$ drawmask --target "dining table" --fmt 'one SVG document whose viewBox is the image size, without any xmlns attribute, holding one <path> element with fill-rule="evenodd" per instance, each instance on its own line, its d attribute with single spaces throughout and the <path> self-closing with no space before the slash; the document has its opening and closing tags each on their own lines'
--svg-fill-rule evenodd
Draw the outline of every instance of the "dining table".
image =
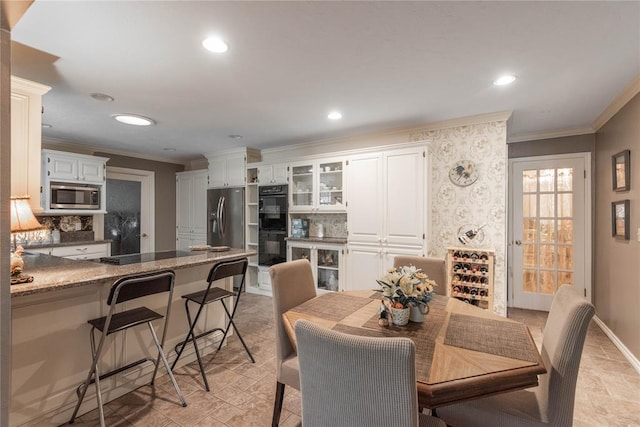
<svg viewBox="0 0 640 427">
<path fill-rule="evenodd" d="M 285 329 L 294 347 L 296 343 L 294 326 L 297 319 L 304 319 L 332 330 L 355 335 L 384 338 L 391 337 L 405 337 L 414 341 L 416 352 L 416 373 L 418 402 L 421 407 L 433 409 L 459 402 L 530 387 L 538 385 L 538 375 L 546 373 L 543 361 L 527 326 L 448 296 L 435 295 L 429 305 L 429 310 L 423 321 L 399 326 L 390 321 L 388 325 L 380 325 L 379 321 L 382 305 L 381 292 L 364 291 L 327 292 L 290 309 L 282 315 Z"/>
</svg>

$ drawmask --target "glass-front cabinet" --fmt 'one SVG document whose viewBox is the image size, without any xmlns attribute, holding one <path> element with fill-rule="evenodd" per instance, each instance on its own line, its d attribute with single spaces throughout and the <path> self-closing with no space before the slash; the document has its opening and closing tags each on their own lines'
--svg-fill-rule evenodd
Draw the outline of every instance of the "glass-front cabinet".
<svg viewBox="0 0 640 427">
<path fill-rule="evenodd" d="M 291 186 L 289 207 L 291 211 L 313 212 L 318 211 L 345 211 L 343 180 L 344 164 L 342 160 L 329 159 L 291 164 L 290 179 Z"/>
<path fill-rule="evenodd" d="M 289 241 L 287 245 L 288 247 L 288 260 L 291 261 L 301 259 L 306 259 L 310 261 L 316 286 L 317 291 L 336 291 L 343 290 L 342 282 L 343 272 L 343 261 L 344 245 L 320 244 L 313 242 L 307 242 Z"/>
</svg>

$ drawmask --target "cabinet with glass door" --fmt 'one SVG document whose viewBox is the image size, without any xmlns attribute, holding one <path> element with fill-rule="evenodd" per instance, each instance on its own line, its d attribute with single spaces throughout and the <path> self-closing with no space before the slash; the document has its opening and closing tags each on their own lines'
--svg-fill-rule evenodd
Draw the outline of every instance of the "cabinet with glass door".
<svg viewBox="0 0 640 427">
<path fill-rule="evenodd" d="M 342 279 L 344 275 L 343 268 L 344 245 L 320 244 L 313 242 L 306 242 L 290 241 L 287 243 L 288 251 L 288 261 L 303 259 L 307 259 L 311 264 L 312 269 L 317 291 L 321 292 L 326 291 L 336 291 L 343 290 Z"/>
<path fill-rule="evenodd" d="M 293 163 L 290 168 L 290 180 L 291 186 L 289 207 L 291 211 L 313 212 L 318 211 L 343 211 L 347 208 L 343 205 L 344 197 L 343 179 L 344 161 L 336 159 L 321 160 Z"/>
</svg>

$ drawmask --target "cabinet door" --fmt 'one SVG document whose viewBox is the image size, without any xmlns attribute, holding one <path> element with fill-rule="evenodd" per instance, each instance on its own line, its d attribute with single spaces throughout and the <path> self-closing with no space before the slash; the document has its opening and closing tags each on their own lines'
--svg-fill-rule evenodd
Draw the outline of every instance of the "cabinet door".
<svg viewBox="0 0 640 427">
<path fill-rule="evenodd" d="M 55 155 L 47 154 L 47 174 L 49 179 L 54 180 L 78 180 L 78 163 L 77 158 L 60 155 Z"/>
<path fill-rule="evenodd" d="M 273 184 L 286 184 L 288 181 L 288 164 L 276 164 L 272 166 L 272 174 Z"/>
<path fill-rule="evenodd" d="M 208 168 L 209 174 L 209 188 L 215 188 L 224 187 L 226 184 L 226 168 L 227 166 L 225 158 L 209 158 L 209 164 Z"/>
<path fill-rule="evenodd" d="M 101 161 L 80 160 L 78 163 L 79 175 L 79 179 L 83 181 L 100 183 L 104 183 L 104 177 L 105 163 Z"/>
<path fill-rule="evenodd" d="M 191 198 L 193 183 L 193 178 L 190 176 L 178 175 L 176 181 L 176 223 L 177 233 L 191 233 L 193 229 L 192 226 L 193 222 L 191 204 Z"/>
<path fill-rule="evenodd" d="M 349 266 L 347 270 L 347 279 L 345 285 L 345 290 L 371 290 L 379 288 L 376 281 L 381 277 L 384 270 L 382 262 L 381 247 L 373 246 L 348 245 L 348 252 Z"/>
<path fill-rule="evenodd" d="M 206 172 L 201 172 L 193 175 L 193 180 L 191 200 L 190 206 L 192 210 L 192 228 L 194 233 L 199 233 L 206 234 L 207 230 L 207 196 L 208 176 Z"/>
<path fill-rule="evenodd" d="M 385 201 L 384 205 L 385 215 L 385 232 L 382 242 L 388 244 L 422 246 L 424 242 L 425 224 L 425 201 L 424 166 L 425 160 L 422 149 L 411 148 L 392 151 L 385 154 L 385 172 L 386 179 L 384 183 Z"/>
<path fill-rule="evenodd" d="M 182 251 L 186 251 L 191 250 L 188 248 L 192 245 L 191 240 L 191 234 L 181 233 L 177 235 L 176 244 L 176 250 Z"/>
<path fill-rule="evenodd" d="M 291 211 L 311 210 L 314 205 L 314 188 L 315 184 L 314 175 L 314 170 L 315 164 L 311 162 L 303 163 L 292 164 L 290 168 L 291 174 L 291 187 L 289 190 L 290 195 L 291 195 L 289 207 Z"/>
<path fill-rule="evenodd" d="M 227 165 L 226 172 L 227 176 L 226 181 L 227 186 L 244 186 L 245 182 L 246 163 L 244 154 L 240 154 L 236 155 L 232 155 L 227 157 Z"/>
<path fill-rule="evenodd" d="M 422 248 L 406 248 L 384 247 L 383 250 L 383 272 L 389 269 L 393 268 L 395 258 L 398 256 L 424 256 Z"/>
<path fill-rule="evenodd" d="M 372 154 L 350 159 L 346 168 L 349 196 L 347 209 L 348 219 L 349 242 L 368 243 L 379 243 L 382 237 L 384 201 L 381 189 L 383 169 L 382 158 L 380 154 Z"/>
<path fill-rule="evenodd" d="M 336 210 L 345 210 L 344 201 L 343 175 L 344 167 L 343 161 L 320 161 L 318 164 L 318 194 L 317 203 L 319 210 L 329 211 Z"/>
<path fill-rule="evenodd" d="M 318 246 L 316 250 L 317 284 L 317 290 L 336 291 L 340 290 L 340 274 L 342 267 L 342 247 L 324 246 Z"/>
<path fill-rule="evenodd" d="M 271 165 L 265 165 L 258 167 L 258 182 L 262 185 L 268 185 L 273 183 L 273 170 Z"/>
</svg>

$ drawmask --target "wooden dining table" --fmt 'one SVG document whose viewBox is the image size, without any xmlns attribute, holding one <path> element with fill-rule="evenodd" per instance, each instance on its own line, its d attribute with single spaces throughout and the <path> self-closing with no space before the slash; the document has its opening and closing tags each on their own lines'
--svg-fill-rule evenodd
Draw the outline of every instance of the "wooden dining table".
<svg viewBox="0 0 640 427">
<path fill-rule="evenodd" d="M 404 326 L 392 325 L 380 326 L 378 321 L 382 301 L 380 293 L 374 291 L 327 292 L 283 313 L 284 327 L 294 347 L 296 346 L 294 324 L 299 319 L 305 319 L 330 329 L 355 335 L 378 337 L 407 337 L 414 342 L 416 349 L 416 374 L 419 406 L 432 409 L 463 401 L 535 386 L 538 384 L 538 375 L 546 373 L 546 369 L 533 339 L 526 325 L 497 315 L 453 298 L 437 295 L 429 304 L 429 311 L 422 323 L 411 322 Z"/>
</svg>

